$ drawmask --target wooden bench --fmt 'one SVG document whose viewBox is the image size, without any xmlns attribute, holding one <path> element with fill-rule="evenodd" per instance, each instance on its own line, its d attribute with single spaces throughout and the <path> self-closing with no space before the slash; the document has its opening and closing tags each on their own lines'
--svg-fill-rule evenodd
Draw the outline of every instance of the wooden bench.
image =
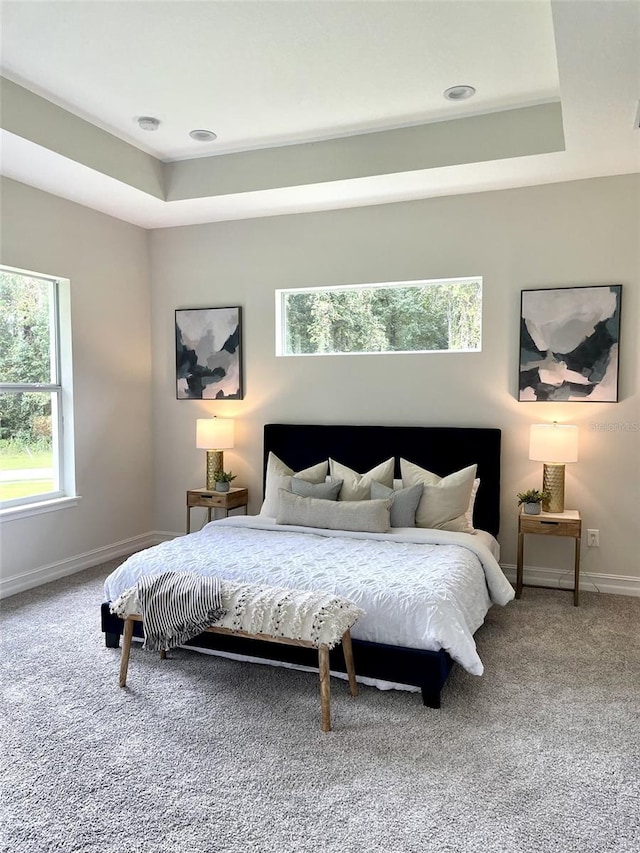
<svg viewBox="0 0 640 853">
<path fill-rule="evenodd" d="M 319 681 L 321 704 L 321 727 L 323 732 L 331 731 L 330 688 L 329 648 L 326 644 L 319 644 L 318 651 Z M 227 628 L 211 626 L 205 632 L 231 635 L 268 642 L 311 648 L 317 648 L 311 641 L 262 634 L 252 634 L 241 631 L 234 631 Z M 119 687 L 125 687 L 128 669 L 134 622 L 138 621 L 142 622 L 142 617 L 136 613 L 124 619 L 124 630 L 119 683 Z M 358 693 L 358 688 L 356 680 L 350 630 L 343 634 L 341 641 L 347 671 L 350 694 L 355 697 Z M 160 653 L 162 659 L 167 657 L 164 651 Z"/>
</svg>

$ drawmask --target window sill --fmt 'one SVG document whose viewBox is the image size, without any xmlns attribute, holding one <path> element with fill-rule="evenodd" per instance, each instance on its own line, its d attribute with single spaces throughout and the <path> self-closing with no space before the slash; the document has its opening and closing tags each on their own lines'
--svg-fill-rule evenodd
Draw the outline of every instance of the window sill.
<svg viewBox="0 0 640 853">
<path fill-rule="evenodd" d="M 82 496 L 73 496 L 54 499 L 31 504 L 0 509 L 0 523 L 16 520 L 44 513 L 67 509 L 78 504 Z"/>
</svg>

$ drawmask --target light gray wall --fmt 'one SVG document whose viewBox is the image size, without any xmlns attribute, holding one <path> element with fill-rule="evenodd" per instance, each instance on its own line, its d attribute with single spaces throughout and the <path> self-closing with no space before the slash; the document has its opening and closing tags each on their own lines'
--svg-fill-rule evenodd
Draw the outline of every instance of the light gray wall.
<svg viewBox="0 0 640 853">
<path fill-rule="evenodd" d="M 29 582 L 29 574 L 57 563 L 63 573 L 70 560 L 152 531 L 152 484 L 150 301 L 148 257 L 148 234 L 144 230 L 10 180 L 3 180 L 1 202 L 2 264 L 67 278 L 71 281 L 72 340 L 74 369 L 76 470 L 78 492 L 83 498 L 76 507 L 16 520 L 2 521 L 0 536 L 3 584 Z"/>
<path fill-rule="evenodd" d="M 500 426 L 503 430 L 503 510 L 501 539 L 504 563 L 515 563 L 515 492 L 541 482 L 541 465 L 527 460 L 529 423 L 556 419 L 581 426 L 580 461 L 567 469 L 567 506 L 581 509 L 586 527 L 601 529 L 601 548 L 583 550 L 584 571 L 638 579 L 637 524 L 640 513 L 640 433 L 624 429 L 640 423 L 638 379 L 640 176 L 629 176 L 358 209 L 160 230 L 148 235 L 138 228 L 9 180 L 2 181 L 2 263 L 71 278 L 78 488 L 83 500 L 74 508 L 0 525 L 2 578 L 14 579 L 40 568 L 72 561 L 156 530 L 183 532 L 185 490 L 203 484 L 205 458 L 195 447 L 195 418 L 214 414 L 237 417 L 237 448 L 225 453 L 225 462 L 251 490 L 251 511 L 260 507 L 262 425 L 269 421 Z M 483 349 L 482 353 L 275 359 L 274 290 L 279 287 L 467 276 L 484 276 Z M 516 402 L 519 299 L 522 287 L 623 283 L 620 404 L 526 404 Z M 175 400 L 174 308 L 242 305 L 244 312 L 246 398 L 242 401 L 207 403 Z M 571 542 L 529 537 L 526 563 L 556 569 L 571 566 Z M 151 258 L 151 295 L 147 249 Z"/>
<path fill-rule="evenodd" d="M 158 230 L 151 234 L 153 386 L 153 414 L 155 445 L 155 528 L 175 532 L 184 530 L 185 490 L 204 485 L 204 452 L 195 449 L 195 418 L 214 414 L 237 417 L 237 448 L 225 453 L 225 467 L 231 467 L 250 490 L 252 512 L 260 510 L 262 425 L 270 421 L 495 426 L 503 430 L 502 546 L 504 563 L 515 563 L 517 491 L 541 484 L 541 464 L 528 461 L 528 424 L 558 420 L 580 426 L 580 462 L 567 468 L 567 507 L 581 509 L 585 527 L 600 528 L 601 548 L 583 550 L 584 571 L 638 578 L 637 528 L 640 506 L 640 432 L 597 430 L 591 425 L 640 423 L 638 380 L 640 177 L 635 175 L 356 209 Z M 445 354 L 275 358 L 274 295 L 275 288 L 465 276 L 478 275 L 484 278 L 483 348 L 480 354 Z M 558 404 L 520 403 L 516 401 L 520 294 L 522 288 L 623 283 L 620 404 Z M 243 401 L 201 402 L 175 400 L 174 308 L 240 305 L 244 310 L 245 372 L 246 395 Z M 572 566 L 571 541 L 528 537 L 527 564 L 559 569 Z"/>
</svg>

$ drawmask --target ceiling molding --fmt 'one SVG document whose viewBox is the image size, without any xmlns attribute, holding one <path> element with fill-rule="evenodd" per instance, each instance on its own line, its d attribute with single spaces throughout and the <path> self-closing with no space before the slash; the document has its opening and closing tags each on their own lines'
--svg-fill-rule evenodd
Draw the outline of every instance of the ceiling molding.
<svg viewBox="0 0 640 853">
<path fill-rule="evenodd" d="M 0 115 L 0 127 L 4 130 L 66 158 L 120 181 L 157 198 L 166 199 L 164 183 L 163 164 L 154 157 L 98 127 L 5 78 L 0 76 L 0 100 L 2 104 Z"/>
<path fill-rule="evenodd" d="M 564 150 L 564 141 L 561 105 L 557 102 L 335 139 L 165 163 L 7 79 L 0 77 L 3 108 L 0 123 L 3 130 L 166 202 L 220 196 L 355 179 L 547 153 Z"/>
<path fill-rule="evenodd" d="M 166 164 L 167 201 L 210 197 L 372 177 L 555 152 L 564 150 L 562 111 L 559 102 L 541 105 L 373 133 L 362 134 L 314 143 L 307 143 L 183 161 Z"/>
</svg>

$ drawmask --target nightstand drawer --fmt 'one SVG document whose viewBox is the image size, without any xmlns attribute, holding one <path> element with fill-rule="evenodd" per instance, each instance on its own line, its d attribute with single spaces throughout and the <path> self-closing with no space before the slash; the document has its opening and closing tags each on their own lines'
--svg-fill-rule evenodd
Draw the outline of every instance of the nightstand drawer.
<svg viewBox="0 0 640 853">
<path fill-rule="evenodd" d="M 528 517 L 521 515 L 519 520 L 520 524 L 520 532 L 541 535 L 563 536 L 577 538 L 581 535 L 581 520 L 560 520 L 546 519 L 538 517 Z"/>
<path fill-rule="evenodd" d="M 207 507 L 223 507 L 227 505 L 228 501 L 228 497 L 226 494 L 216 495 L 213 493 L 204 495 L 189 496 L 188 503 L 189 506 Z"/>
<path fill-rule="evenodd" d="M 247 489 L 238 489 L 230 492 L 216 494 L 215 492 L 200 492 L 196 493 L 190 492 L 187 493 L 187 505 L 190 507 L 195 507 L 231 509 L 247 505 Z"/>
</svg>

